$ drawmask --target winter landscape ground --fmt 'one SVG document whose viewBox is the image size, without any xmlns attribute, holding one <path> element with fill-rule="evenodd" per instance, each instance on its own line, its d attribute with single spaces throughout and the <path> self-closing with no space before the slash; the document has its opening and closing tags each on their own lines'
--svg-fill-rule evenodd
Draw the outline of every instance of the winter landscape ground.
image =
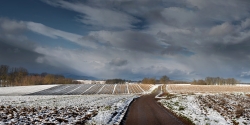
<svg viewBox="0 0 250 125">
<path fill-rule="evenodd" d="M 83 124 L 87 123 L 92 124 L 116 124 L 120 122 L 129 104 L 133 99 L 137 97 L 136 95 L 84 95 L 78 96 L 80 95 L 61 95 L 59 96 L 0 96 L 1 104 L 0 110 L 2 125 L 4 121 L 4 123 L 9 124 L 22 124 L 26 123 L 31 124 L 42 124 L 42 123 L 46 124 L 50 123 L 59 124 Z"/>
<path fill-rule="evenodd" d="M 26 124 L 24 123 L 33 124 L 119 124 L 125 114 L 130 103 L 133 99 L 138 97 L 142 94 L 150 93 L 155 87 L 154 85 L 126 84 L 121 85 L 119 84 L 110 85 L 106 84 L 77 84 L 73 85 L 52 85 L 30 86 L 8 87 L 4 87 L 0 88 L 0 124 Z"/>
<path fill-rule="evenodd" d="M 245 85 L 239 86 L 212 86 L 178 85 L 166 85 L 162 87 L 166 95 L 162 94 L 161 98 L 158 102 L 162 104 L 162 105 L 176 114 L 189 120 L 196 125 L 250 125 L 250 95 L 249 97 L 250 90 L 250 86 Z"/>
<path fill-rule="evenodd" d="M 191 124 L 200 125 L 246 125 L 250 124 L 250 86 L 246 85 L 226 86 L 203 86 L 183 84 L 179 85 L 153 85 L 131 84 L 75 84 L 71 85 L 46 85 L 32 86 L 10 87 L 0 87 L 0 125 L 9 124 L 61 124 L 120 124 L 125 115 L 129 108 L 130 104 L 133 100 L 141 97 L 146 98 L 145 94 L 148 95 L 156 88 L 160 87 L 158 95 L 156 95 L 156 91 L 154 91 L 155 101 L 173 113 L 173 116 L 176 116 L 187 121 Z M 163 107 L 156 110 L 165 110 Z M 147 104 L 141 104 L 141 106 L 146 106 Z M 145 113 L 142 109 L 141 114 Z M 156 113 L 160 111 L 152 111 Z"/>
</svg>

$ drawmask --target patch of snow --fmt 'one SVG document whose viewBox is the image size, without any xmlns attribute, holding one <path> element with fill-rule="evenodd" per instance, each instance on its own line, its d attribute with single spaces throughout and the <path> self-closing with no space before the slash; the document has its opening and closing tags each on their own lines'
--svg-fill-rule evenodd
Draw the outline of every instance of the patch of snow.
<svg viewBox="0 0 250 125">
<path fill-rule="evenodd" d="M 153 87 L 152 87 L 146 92 L 143 94 L 149 94 L 153 92 L 151 91 L 153 91 L 161 85 L 153 85 Z"/>
<path fill-rule="evenodd" d="M 232 124 L 228 121 L 216 111 L 212 109 L 204 107 L 204 109 L 202 108 L 201 107 L 196 98 L 196 95 L 184 95 L 180 96 L 177 96 L 168 100 L 164 99 L 160 100 L 159 102 L 163 104 L 165 107 L 174 112 L 178 115 L 180 115 L 184 116 L 188 118 L 194 123 L 197 125 L 230 125 Z"/>
<path fill-rule="evenodd" d="M 174 93 L 171 89 L 169 85 L 166 85 L 166 90 L 168 93 L 173 94 Z"/>
<path fill-rule="evenodd" d="M 14 116 L 16 120 L 15 123 L 20 124 L 28 122 L 31 123 L 27 120 L 36 121 L 38 122 L 36 124 L 48 123 L 63 124 L 64 121 L 66 125 L 67 124 L 76 124 L 77 122 L 93 124 L 119 124 L 121 120 L 124 116 L 127 109 L 130 103 L 133 99 L 139 97 L 135 95 L 64 95 L 60 96 L 0 96 L 0 107 L 5 109 L 0 111 L 1 116 L 7 117 L 4 121 L 0 121 L 6 124 L 12 123 L 13 118 L 9 118 L 7 112 L 4 111 L 15 109 L 19 115 Z M 25 115 L 25 119 L 20 113 L 32 113 L 29 115 Z M 35 113 L 29 112 L 35 108 Z M 72 115 L 76 113 L 78 115 Z"/>
<path fill-rule="evenodd" d="M 83 94 L 89 90 L 94 86 L 97 84 L 94 84 L 91 86 L 82 93 Z"/>
<path fill-rule="evenodd" d="M 236 86 L 242 86 L 249 87 L 250 85 L 250 84 L 236 84 Z"/>
<path fill-rule="evenodd" d="M 99 94 L 106 85 L 107 84 L 103 85 L 99 91 L 96 93 Z"/>
<path fill-rule="evenodd" d="M 128 86 L 128 84 L 126 84 L 127 88 L 128 95 L 129 94 L 130 94 Z"/>
<path fill-rule="evenodd" d="M 68 93 L 63 94 L 65 95 L 69 93 L 73 92 L 78 89 L 82 87 L 80 86 L 78 86 L 78 87 L 72 90 L 67 92 Z"/>
<path fill-rule="evenodd" d="M 137 85 L 143 92 L 144 94 L 145 92 L 141 87 L 141 85 L 140 87 L 137 83 Z"/>
<path fill-rule="evenodd" d="M 116 86 L 114 86 L 112 94 L 114 94 L 117 84 L 114 85 Z"/>
<path fill-rule="evenodd" d="M 2 96 L 13 95 L 11 96 L 20 95 L 24 95 L 40 91 L 51 88 L 52 87 L 58 86 L 56 85 L 34 85 L 32 86 L 23 86 L 7 87 L 0 87 L 0 95 Z"/>
<path fill-rule="evenodd" d="M 155 98 L 160 99 L 167 98 L 165 97 L 161 97 L 159 96 L 163 94 L 163 85 L 161 85 L 161 92 L 155 96 Z"/>
</svg>

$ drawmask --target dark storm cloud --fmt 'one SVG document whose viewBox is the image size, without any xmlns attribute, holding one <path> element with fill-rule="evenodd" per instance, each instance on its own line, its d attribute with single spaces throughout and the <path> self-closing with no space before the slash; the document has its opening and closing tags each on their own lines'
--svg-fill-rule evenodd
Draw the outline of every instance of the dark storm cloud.
<svg viewBox="0 0 250 125">
<path fill-rule="evenodd" d="M 148 53 L 155 53 L 163 49 L 160 44 L 157 40 L 153 35 L 147 33 L 143 33 L 129 30 L 129 31 L 114 32 L 106 31 L 99 31 L 90 33 L 89 36 L 85 37 L 83 37 L 84 40 L 88 39 L 96 43 L 103 45 L 128 51 L 134 51 Z"/>
<path fill-rule="evenodd" d="M 48 63 L 44 62 L 41 62 L 40 58 L 45 56 L 44 54 L 38 53 L 33 50 L 35 48 L 19 46 L 20 42 L 19 44 L 14 44 L 10 42 L 12 41 L 6 41 L 6 38 L 5 40 L 0 38 L 0 65 L 8 65 L 12 67 L 23 67 L 27 69 L 31 73 L 39 73 L 44 72 L 55 73 L 57 74 L 70 72 L 75 73 L 79 73 L 76 71 L 68 68 L 68 66 L 58 64 L 58 66 L 53 66 Z"/>
<path fill-rule="evenodd" d="M 112 66 L 123 66 L 128 64 L 128 61 L 124 59 L 118 58 L 114 58 L 116 59 L 112 59 L 111 62 L 108 63 Z"/>
<path fill-rule="evenodd" d="M 232 76 L 234 75 L 238 77 L 240 73 L 250 71 L 248 62 L 250 53 L 249 49 L 250 17 L 250 2 L 245 0 L 236 1 L 236 0 L 223 1 L 211 0 L 208 1 L 204 0 L 158 0 L 154 1 L 148 0 L 115 0 L 103 1 L 84 1 L 82 8 L 92 9 L 101 8 L 110 12 L 108 15 L 114 11 L 124 15 L 125 22 L 120 22 L 119 30 L 111 29 L 119 26 L 118 24 L 113 18 L 96 18 L 101 16 L 101 14 L 91 12 L 87 14 L 88 17 L 82 17 L 82 23 L 97 26 L 97 24 L 89 23 L 86 19 L 97 22 L 109 22 L 115 25 L 106 24 L 106 29 L 101 28 L 102 30 L 91 32 L 82 40 L 91 41 L 96 44 L 94 45 L 97 49 L 99 45 L 105 45 L 106 48 L 115 48 L 127 52 L 138 52 L 148 58 L 155 59 L 153 56 L 161 58 L 167 58 L 169 57 L 176 62 L 181 63 L 184 68 L 185 66 L 187 71 L 178 69 L 178 66 L 170 70 L 184 72 L 181 76 L 185 76 L 186 72 L 196 72 L 200 77 L 204 77 L 206 75 L 219 75 L 223 73 L 223 76 Z M 69 5 L 68 2 L 55 2 L 48 0 L 50 5 L 56 4 L 63 8 L 75 11 L 81 14 L 86 14 L 86 11 L 76 10 L 76 8 L 82 6 L 77 1 L 71 2 Z M 165 66 L 170 62 L 166 59 Z M 146 67 L 151 65 L 149 63 Z M 158 71 L 156 74 L 160 74 Z M 176 72 L 175 74 L 181 74 Z M 164 63 L 159 60 L 159 62 Z M 100 9 L 95 10 L 99 11 Z"/>
<path fill-rule="evenodd" d="M 250 37 L 246 39 L 239 43 L 232 44 L 228 44 L 218 43 L 212 45 L 211 47 L 212 53 L 219 54 L 224 54 L 221 56 L 227 56 L 232 58 L 232 60 L 244 60 L 244 59 L 248 60 L 250 52 L 250 44 L 249 40 L 250 42 Z"/>
<path fill-rule="evenodd" d="M 30 64 L 26 64 L 24 63 L 29 62 L 35 63 L 36 58 L 43 55 L 36 53 L 29 50 L 24 49 L 20 47 L 7 44 L 0 39 L 0 50 L 1 64 L 13 64 L 18 63 L 22 65 L 24 65 L 22 64 L 28 65 Z"/>
<path fill-rule="evenodd" d="M 11 20 L 7 18 L 0 18 L 0 65 L 2 64 L 9 65 L 15 67 L 23 67 L 28 69 L 31 73 L 42 72 L 60 73 L 69 72 L 68 70 L 70 70 L 70 72 L 75 72 L 77 71 L 68 68 L 68 66 L 57 64 L 57 66 L 53 66 L 49 64 L 47 60 L 41 60 L 45 55 L 42 53 L 36 52 L 36 49 L 41 46 L 34 41 L 31 41 L 25 34 L 29 29 L 27 26 L 28 23 L 23 21 L 19 21 Z"/>
<path fill-rule="evenodd" d="M 250 65 L 249 60 L 250 62 L 250 52 L 249 47 L 250 49 L 250 42 L 249 44 L 250 37 L 249 37 L 239 43 L 227 44 L 221 43 L 217 43 L 211 44 L 208 48 L 208 46 L 204 49 L 207 49 L 203 51 L 208 53 L 205 54 L 207 55 L 217 55 L 222 62 L 226 62 L 225 63 L 224 65 L 228 65 L 236 72 L 240 70 L 249 70 Z M 244 67 L 246 68 L 243 68 Z"/>
<path fill-rule="evenodd" d="M 83 28 L 84 32 L 72 33 L 54 28 L 53 25 L 47 26 L 42 22 L 30 22 L 18 20 L 9 20 L 4 18 L 0 18 L 0 36 L 2 43 L 12 47 L 11 52 L 15 53 L 26 52 L 25 55 L 32 54 L 30 62 L 36 62 L 40 64 L 62 67 L 68 67 L 72 70 L 76 70 L 87 74 L 108 77 L 131 77 L 135 78 L 147 76 L 151 76 L 168 75 L 176 79 L 187 79 L 200 78 L 208 76 L 238 77 L 244 78 L 248 76 L 250 71 L 250 48 L 249 40 L 250 36 L 250 2 L 247 0 L 229 0 L 225 1 L 211 0 L 136 0 L 87 0 L 83 1 L 75 0 L 70 1 L 66 0 L 52 1 L 54 0 L 41 0 L 48 6 L 73 11 L 74 15 L 70 15 L 77 24 L 87 27 L 87 29 Z M 60 39 L 77 44 L 82 49 L 67 49 L 59 46 L 55 48 L 45 47 L 39 46 L 36 41 L 30 41 L 28 36 L 24 33 L 28 31 L 50 38 L 50 39 L 60 41 Z M 150 73 L 144 73 L 150 71 Z M 69 64 L 73 65 L 67 66 Z"/>
<path fill-rule="evenodd" d="M 156 51 L 158 51 L 161 47 L 158 42 L 157 42 L 155 37 L 149 34 L 144 33 L 134 32 L 129 31 L 122 34 L 121 34 L 123 37 L 121 41 L 117 44 L 119 47 L 123 47 L 129 50 L 140 51 L 146 52 L 153 53 Z M 113 41 L 114 44 L 117 41 Z"/>
</svg>

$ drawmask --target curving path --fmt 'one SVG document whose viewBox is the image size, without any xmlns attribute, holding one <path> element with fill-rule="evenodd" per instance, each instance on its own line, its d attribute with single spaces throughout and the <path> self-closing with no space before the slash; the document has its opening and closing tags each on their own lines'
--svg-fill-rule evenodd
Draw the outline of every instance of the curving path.
<svg viewBox="0 0 250 125">
<path fill-rule="evenodd" d="M 160 92 L 160 88 L 158 88 L 157 92 L 154 93 L 149 95 L 144 95 L 139 98 L 136 99 L 130 106 L 128 110 L 127 116 L 122 124 L 129 125 L 185 125 L 181 121 L 164 108 L 158 104 L 156 100 L 155 101 L 155 96 Z"/>
</svg>

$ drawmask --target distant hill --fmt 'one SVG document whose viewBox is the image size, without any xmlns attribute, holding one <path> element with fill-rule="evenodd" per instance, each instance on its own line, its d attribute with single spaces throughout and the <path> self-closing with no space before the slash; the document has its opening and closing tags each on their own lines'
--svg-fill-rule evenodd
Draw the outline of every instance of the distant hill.
<svg viewBox="0 0 250 125">
<path fill-rule="evenodd" d="M 91 76 L 82 76 L 68 73 L 65 73 L 61 75 L 65 76 L 63 77 L 70 78 L 76 80 L 97 80 L 99 79 Z"/>
</svg>

